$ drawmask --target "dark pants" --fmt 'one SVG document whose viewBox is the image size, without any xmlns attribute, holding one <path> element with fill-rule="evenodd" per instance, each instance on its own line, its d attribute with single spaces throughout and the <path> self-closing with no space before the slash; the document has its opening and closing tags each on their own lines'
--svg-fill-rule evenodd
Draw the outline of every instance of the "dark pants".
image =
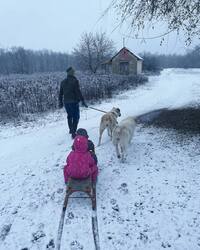
<svg viewBox="0 0 200 250">
<path fill-rule="evenodd" d="M 80 116 L 79 103 L 65 103 L 65 107 L 67 114 L 68 123 L 69 129 L 71 134 L 74 134 L 76 132 Z"/>
</svg>

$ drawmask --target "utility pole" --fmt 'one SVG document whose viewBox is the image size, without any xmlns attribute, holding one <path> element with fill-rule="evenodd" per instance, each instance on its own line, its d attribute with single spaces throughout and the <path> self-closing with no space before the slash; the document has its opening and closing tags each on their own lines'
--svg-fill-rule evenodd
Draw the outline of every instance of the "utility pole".
<svg viewBox="0 0 200 250">
<path fill-rule="evenodd" d="M 123 38 L 123 47 L 125 47 L 125 38 Z"/>
</svg>

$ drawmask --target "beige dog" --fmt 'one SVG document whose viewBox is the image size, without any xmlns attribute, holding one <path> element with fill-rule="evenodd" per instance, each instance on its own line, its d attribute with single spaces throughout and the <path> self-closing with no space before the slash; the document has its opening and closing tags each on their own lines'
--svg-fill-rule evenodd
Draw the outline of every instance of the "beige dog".
<svg viewBox="0 0 200 250">
<path fill-rule="evenodd" d="M 113 133 L 112 141 L 116 149 L 117 157 L 122 159 L 123 162 L 125 160 L 125 156 L 126 150 L 131 141 L 131 140 L 133 136 L 136 125 L 135 118 L 131 116 L 124 119 L 114 128 Z"/>
<path fill-rule="evenodd" d="M 120 109 L 118 108 L 113 107 L 111 111 L 102 116 L 100 124 L 99 133 L 99 140 L 98 147 L 101 143 L 102 135 L 105 129 L 107 129 L 108 133 L 112 140 L 112 136 L 113 130 L 117 124 L 117 118 L 121 116 Z"/>
</svg>

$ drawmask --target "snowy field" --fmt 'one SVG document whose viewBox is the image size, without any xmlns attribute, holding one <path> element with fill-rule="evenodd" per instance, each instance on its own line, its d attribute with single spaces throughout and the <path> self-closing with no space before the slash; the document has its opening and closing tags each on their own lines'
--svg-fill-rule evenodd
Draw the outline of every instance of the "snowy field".
<svg viewBox="0 0 200 250">
<path fill-rule="evenodd" d="M 166 248 L 177 250 L 195 250 L 200 249 L 200 174 L 199 162 L 200 158 L 199 136 L 189 136 L 178 137 L 175 130 L 157 128 L 138 125 L 133 139 L 128 151 L 127 163 L 120 163 L 117 158 L 113 147 L 106 133 L 103 136 L 102 145 L 96 148 L 99 161 L 100 172 L 97 185 L 97 208 L 101 250 L 157 250 Z M 0 128 L 0 188 L 1 192 L 0 205 L 0 250 L 42 250 L 54 248 L 64 195 L 65 189 L 62 170 L 66 157 L 70 150 L 72 142 L 66 127 L 66 114 L 63 110 L 50 114 L 34 123 L 24 124 L 19 127 L 13 127 L 9 125 Z M 200 70 L 167 69 L 163 71 L 160 76 L 151 77 L 148 83 L 134 90 L 123 93 L 115 98 L 95 107 L 109 111 L 114 105 L 121 108 L 122 118 L 128 115 L 138 115 L 156 109 L 168 107 L 172 109 L 178 107 L 193 106 L 200 102 Z M 90 200 L 75 199 L 70 200 L 65 220 L 62 242 L 62 250 L 93 250 L 94 246 L 92 234 L 91 221 L 92 210 Z M 80 126 L 88 130 L 91 139 L 97 144 L 98 138 L 98 128 L 101 114 L 93 110 L 83 110 L 81 114 Z"/>
</svg>

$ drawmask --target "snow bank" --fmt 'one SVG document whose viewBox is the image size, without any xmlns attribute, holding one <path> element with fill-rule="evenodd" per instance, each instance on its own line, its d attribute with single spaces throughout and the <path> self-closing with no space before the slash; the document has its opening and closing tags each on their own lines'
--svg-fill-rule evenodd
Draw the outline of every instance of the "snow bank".
<svg viewBox="0 0 200 250">
<path fill-rule="evenodd" d="M 106 133 L 103 135 L 102 146 L 95 149 L 98 156 L 100 172 L 97 187 L 97 208 L 100 237 L 101 249 L 120 250 L 158 250 L 166 248 L 181 250 L 195 250 L 200 249 L 199 229 L 200 225 L 199 200 L 200 181 L 199 160 L 199 136 L 193 137 L 178 137 L 173 131 L 154 128 L 138 126 L 131 145 L 128 150 L 127 163 L 121 164 L 118 160 L 114 149 Z M 52 120 L 52 114 L 39 127 L 36 122 L 33 128 L 1 128 L 0 135 L 0 188 L 1 192 L 0 213 L 0 249 L 29 249 L 34 250 L 53 249 L 55 242 L 64 194 L 64 185 L 62 169 L 72 142 L 66 127 L 66 115 L 64 111 L 52 113 L 59 119 Z M 183 72 L 171 70 L 166 70 L 158 77 L 152 77 L 148 84 L 136 90 L 129 91 L 107 102 L 103 103 L 97 107 L 108 110 L 114 105 L 121 107 L 122 119 L 127 115 L 135 115 L 148 110 L 171 106 L 190 105 L 199 100 L 196 96 L 196 92 L 199 88 L 198 75 L 196 71 Z M 75 199 L 70 201 L 66 216 L 62 241 L 63 249 L 77 250 L 84 249 L 94 249 L 91 231 L 91 204 L 89 200 Z M 84 109 L 81 114 L 80 127 L 85 127 L 88 131 L 91 139 L 97 144 L 98 138 L 98 129 L 101 113 Z M 174 87 L 170 88 L 160 80 L 174 80 L 166 83 Z M 181 84 L 183 80 L 187 87 L 183 88 Z M 190 87 L 194 90 L 191 96 Z M 180 96 L 182 88 L 184 90 Z"/>
</svg>

